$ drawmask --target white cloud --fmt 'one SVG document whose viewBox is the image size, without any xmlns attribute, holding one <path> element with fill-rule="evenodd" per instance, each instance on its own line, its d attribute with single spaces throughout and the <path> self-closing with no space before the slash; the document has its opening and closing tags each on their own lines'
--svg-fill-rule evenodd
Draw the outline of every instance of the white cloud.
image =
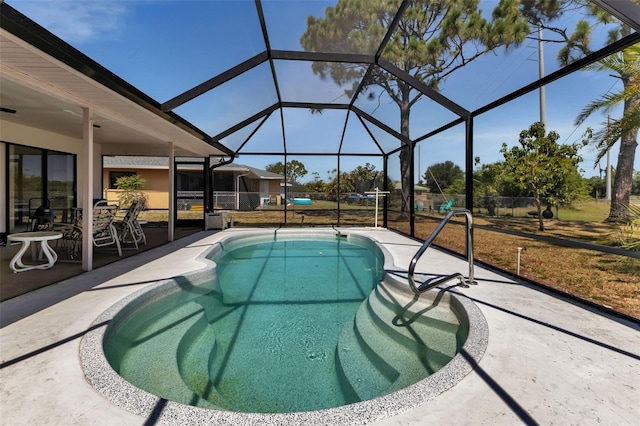
<svg viewBox="0 0 640 426">
<path fill-rule="evenodd" d="M 82 1 L 72 0 L 14 0 L 7 3 L 70 44 L 79 45 L 100 38 L 107 37 L 112 38 L 118 34 L 124 23 L 122 19 L 128 10 L 123 2 L 95 0 Z"/>
</svg>

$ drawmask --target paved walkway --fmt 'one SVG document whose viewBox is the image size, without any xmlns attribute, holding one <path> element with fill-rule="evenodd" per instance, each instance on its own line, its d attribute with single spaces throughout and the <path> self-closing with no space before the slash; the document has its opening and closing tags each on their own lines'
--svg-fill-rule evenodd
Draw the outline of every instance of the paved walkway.
<svg viewBox="0 0 640 426">
<path fill-rule="evenodd" d="M 394 417 L 377 421 L 376 425 L 473 424 L 509 425 L 518 424 L 640 425 L 640 324 L 620 320 L 481 268 L 475 268 L 479 286 L 455 290 L 475 301 L 489 324 L 489 341 L 486 352 L 476 369 L 455 386 L 424 405 Z M 156 280 L 175 276 L 201 267 L 195 257 L 211 246 L 211 232 L 202 232 L 0 304 L 0 425 L 130 425 L 153 424 L 153 420 L 139 417 L 113 405 L 94 390 L 85 380 L 78 358 L 79 342 L 95 318 L 118 300 Z M 393 256 L 398 269 L 405 268 L 418 246 L 415 242 L 389 231 L 369 230 Z M 430 249 L 416 270 L 437 273 L 458 270 L 466 274 L 466 262 Z"/>
</svg>

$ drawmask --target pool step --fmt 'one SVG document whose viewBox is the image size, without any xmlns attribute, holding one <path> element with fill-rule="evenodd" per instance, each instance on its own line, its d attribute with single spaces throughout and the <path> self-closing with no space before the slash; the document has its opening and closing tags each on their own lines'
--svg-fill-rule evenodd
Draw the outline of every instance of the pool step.
<svg viewBox="0 0 640 426">
<path fill-rule="evenodd" d="M 403 340 L 397 339 L 392 335 L 393 331 L 389 331 L 379 327 L 380 319 L 373 318 L 376 314 L 370 308 L 370 304 L 366 302 L 356 316 L 356 326 L 362 339 L 370 349 L 380 357 L 399 374 L 384 392 L 388 393 L 403 388 L 420 380 L 434 372 L 429 359 L 433 354 L 423 345 L 414 341 L 409 345 Z"/>
<path fill-rule="evenodd" d="M 355 394 L 363 401 L 395 391 L 416 382 L 438 370 L 454 356 L 457 350 L 457 334 L 459 324 L 454 314 L 447 308 L 435 308 L 432 300 L 413 298 L 410 294 L 399 295 L 392 289 L 375 289 L 360 306 L 352 321 L 346 324 L 341 334 L 337 351 L 337 356 L 340 367 L 339 371 Z"/>
<path fill-rule="evenodd" d="M 413 351 L 421 354 L 432 373 L 445 366 L 457 352 L 460 340 L 458 335 L 461 331 L 459 321 L 448 307 L 434 306 L 431 302 L 425 301 L 411 305 L 400 306 L 392 302 L 376 289 L 367 300 L 367 306 L 372 319 L 383 333 Z"/>
<path fill-rule="evenodd" d="M 405 312 L 400 316 L 400 307 L 384 305 L 376 294 L 372 293 L 366 304 L 367 309 L 358 314 L 358 324 L 364 336 L 373 342 L 377 342 L 378 352 L 386 351 L 389 355 L 385 358 L 396 362 L 395 366 L 401 373 L 396 381 L 389 387 L 388 393 L 401 389 L 418 381 L 437 371 L 449 362 L 457 352 L 457 332 L 459 325 L 430 318 L 427 316 L 431 311 L 422 314 Z M 409 313 L 409 320 L 403 317 Z M 374 348 L 374 343 L 369 344 Z"/>
<path fill-rule="evenodd" d="M 218 392 L 211 380 L 211 365 L 217 354 L 217 344 L 215 328 L 210 324 L 217 320 L 220 316 L 224 316 L 231 308 L 223 306 L 220 294 L 216 292 L 211 292 L 193 301 L 202 307 L 202 315 L 185 334 L 178 349 L 178 364 L 183 381 L 198 397 L 203 399 L 214 408 L 229 410 L 233 410 L 233 406 L 224 398 Z"/>
<path fill-rule="evenodd" d="M 215 356 L 217 348 L 215 334 L 215 330 L 210 325 L 205 314 L 203 314 L 199 319 L 187 332 L 184 337 L 178 350 L 178 364 L 182 379 L 187 386 L 199 397 L 210 403 L 213 408 L 229 410 L 233 410 L 232 405 L 217 392 L 210 379 L 209 370 L 210 359 Z"/>
<path fill-rule="evenodd" d="M 153 327 L 149 327 L 142 333 L 136 336 L 135 349 L 148 354 L 144 357 L 138 357 L 136 365 L 126 366 L 128 380 L 142 389 L 153 389 L 153 393 L 166 399 L 207 408 L 215 408 L 212 404 L 196 395 L 183 381 L 176 360 L 183 334 L 187 333 L 203 316 L 202 307 L 195 303 L 190 302 L 180 308 L 164 312 L 162 316 L 156 317 L 153 321 Z M 162 371 L 158 371 L 157 365 L 165 366 Z"/>
<path fill-rule="evenodd" d="M 364 343 L 358 336 L 354 318 L 346 323 L 340 335 L 336 352 L 336 363 L 339 364 L 338 373 L 342 375 L 344 387 L 348 387 L 347 394 L 354 394 L 357 400 L 367 400 L 382 395 L 389 386 L 394 382 L 398 375 L 398 371 L 393 371 L 391 367 L 380 359 L 375 363 L 366 354 L 375 355 L 370 348 L 363 347 Z"/>
</svg>

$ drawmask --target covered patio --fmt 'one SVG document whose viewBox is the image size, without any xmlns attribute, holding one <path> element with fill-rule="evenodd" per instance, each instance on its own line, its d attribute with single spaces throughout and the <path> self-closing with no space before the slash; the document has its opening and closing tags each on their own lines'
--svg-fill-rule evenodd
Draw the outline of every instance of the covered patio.
<svg viewBox="0 0 640 426">
<path fill-rule="evenodd" d="M 2 285 L 0 295 L 0 302 L 13 298 L 84 273 L 82 263 L 79 259 L 72 259 L 53 242 L 51 246 L 57 251 L 60 257 L 53 268 L 45 271 L 37 269 L 13 274 L 9 267 L 10 260 L 19 248 L 19 244 L 8 249 L 8 255 L 5 254 L 6 247 L 0 248 L 0 281 Z M 145 227 L 146 243 L 141 244 L 137 250 L 131 245 L 125 245 L 121 257 L 114 248 L 94 249 L 93 268 L 99 268 L 114 262 L 123 261 L 128 258 L 168 243 L 167 234 L 167 226 L 162 227 Z M 201 227 L 196 228 L 177 228 L 175 235 L 176 240 L 185 237 L 200 231 Z M 25 262 L 32 264 L 42 262 L 32 261 L 30 253 L 26 253 Z"/>
</svg>

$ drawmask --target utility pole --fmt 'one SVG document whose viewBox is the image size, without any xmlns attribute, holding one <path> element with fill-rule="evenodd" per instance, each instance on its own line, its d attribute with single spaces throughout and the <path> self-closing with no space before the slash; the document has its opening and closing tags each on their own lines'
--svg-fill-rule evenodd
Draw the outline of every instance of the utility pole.
<svg viewBox="0 0 640 426">
<path fill-rule="evenodd" d="M 542 37 L 542 26 L 538 24 L 538 53 L 539 73 L 539 77 L 541 80 L 544 76 L 544 57 Z M 540 105 L 540 121 L 545 127 L 546 132 L 546 122 L 545 87 L 541 86 L 539 89 Z"/>
<path fill-rule="evenodd" d="M 607 154 L 606 177 L 606 195 L 605 199 L 610 201 L 611 199 L 611 192 L 612 186 L 611 171 L 610 148 L 608 148 L 607 150 Z M 608 115 L 607 128 L 608 131 L 610 124 L 610 116 Z"/>
</svg>

